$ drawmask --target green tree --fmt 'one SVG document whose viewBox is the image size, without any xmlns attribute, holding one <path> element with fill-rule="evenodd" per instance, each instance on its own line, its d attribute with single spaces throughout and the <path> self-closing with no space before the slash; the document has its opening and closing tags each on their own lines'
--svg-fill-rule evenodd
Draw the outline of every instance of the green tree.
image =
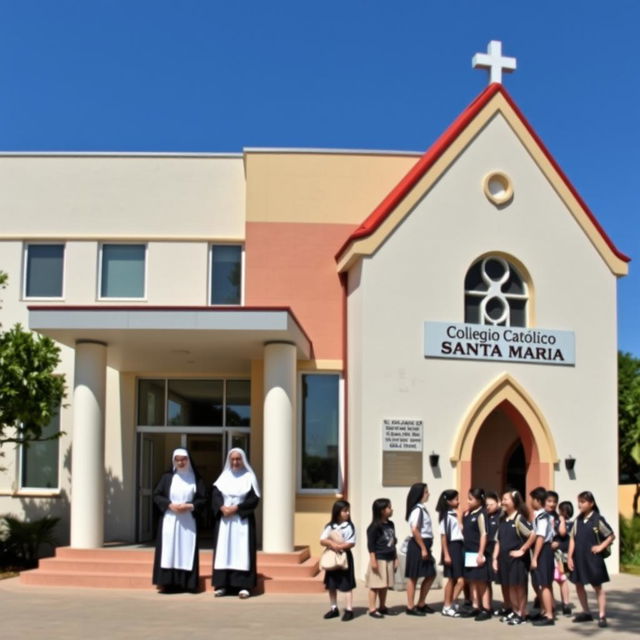
<svg viewBox="0 0 640 640">
<path fill-rule="evenodd" d="M 619 445 L 619 469 L 621 483 L 636 483 L 637 489 L 634 504 L 634 511 L 638 513 L 638 501 L 640 497 L 640 360 L 629 353 L 619 352 L 618 359 L 618 403 Z"/>
<path fill-rule="evenodd" d="M 61 403 L 66 396 L 64 376 L 54 373 L 60 361 L 60 348 L 49 338 L 24 330 L 19 323 L 8 331 L 0 331 L 0 446 L 9 443 L 26 444 L 58 437 L 59 435 L 44 437 L 42 430 L 59 410 Z M 7 275 L 0 271 L 0 289 L 6 287 Z"/>
</svg>

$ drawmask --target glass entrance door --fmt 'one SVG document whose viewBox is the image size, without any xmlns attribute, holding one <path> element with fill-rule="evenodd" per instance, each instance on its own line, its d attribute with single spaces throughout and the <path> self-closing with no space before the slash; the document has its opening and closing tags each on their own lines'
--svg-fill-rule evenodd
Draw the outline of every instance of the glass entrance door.
<svg viewBox="0 0 640 640">
<path fill-rule="evenodd" d="M 147 543 L 155 538 L 160 514 L 154 506 L 152 493 L 162 474 L 169 469 L 172 452 L 180 446 L 188 449 L 209 494 L 213 483 L 219 477 L 224 465 L 226 452 L 232 447 L 241 447 L 248 452 L 249 434 L 240 432 L 228 431 L 224 433 L 207 434 L 195 433 L 141 433 L 139 443 L 140 459 L 138 513 L 138 541 Z M 199 520 L 201 536 L 205 538 L 211 533 L 213 524 L 211 511 L 208 503 Z"/>
</svg>

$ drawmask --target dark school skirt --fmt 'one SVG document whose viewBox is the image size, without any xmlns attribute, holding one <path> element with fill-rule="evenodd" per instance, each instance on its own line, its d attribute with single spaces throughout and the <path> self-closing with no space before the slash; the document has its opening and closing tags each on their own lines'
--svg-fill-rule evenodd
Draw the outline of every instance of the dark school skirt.
<svg viewBox="0 0 640 640">
<path fill-rule="evenodd" d="M 479 566 L 471 567 L 464 566 L 464 571 L 463 576 L 465 580 L 474 581 L 489 582 L 489 569 L 488 562 L 485 555 L 485 562 L 483 566 Z M 473 553 L 477 553 L 467 550 L 462 551 Z M 463 565 L 464 563 L 464 553 L 463 555 Z"/>
<path fill-rule="evenodd" d="M 590 549 L 586 549 L 580 553 L 577 549 L 573 554 L 574 566 L 574 571 L 570 573 L 569 578 L 575 584 L 598 586 L 609 581 L 609 576 L 604 559 L 601 555 L 593 554 Z"/>
<path fill-rule="evenodd" d="M 327 590 L 335 590 L 343 592 L 348 592 L 356 588 L 353 556 L 350 548 L 346 550 L 348 565 L 346 569 L 338 570 L 325 571 L 324 580 L 324 585 Z"/>
<path fill-rule="evenodd" d="M 550 543 L 545 543 L 542 548 L 538 557 L 537 568 L 531 572 L 532 576 L 532 583 L 535 588 L 545 587 L 549 587 L 552 585 L 554 578 L 555 560 L 553 551 Z"/>
<path fill-rule="evenodd" d="M 411 538 L 408 544 L 405 567 L 405 577 L 414 579 L 421 578 L 432 578 L 436 576 L 435 562 L 431 553 L 432 546 L 433 542 L 433 538 L 422 538 L 423 542 L 430 554 L 426 560 L 422 558 L 420 548 L 414 538 Z"/>
<path fill-rule="evenodd" d="M 504 586 L 526 586 L 528 582 L 529 572 L 530 557 L 528 552 L 523 556 L 519 558 L 514 558 L 509 555 L 510 551 L 507 550 L 503 552 L 501 551 L 498 557 L 498 561 L 497 582 Z"/>
<path fill-rule="evenodd" d="M 496 583 L 500 584 L 499 577 L 498 573 L 493 570 L 493 554 L 495 546 L 495 542 L 492 542 L 487 545 L 487 548 L 485 552 L 486 564 L 488 570 L 489 578 L 489 582 Z"/>
<path fill-rule="evenodd" d="M 443 576 L 455 580 L 456 580 L 463 576 L 464 572 L 464 565 L 463 542 L 460 540 L 456 541 L 449 541 L 448 544 L 449 553 L 452 562 L 451 565 L 447 565 L 442 562 L 443 566 Z"/>
</svg>

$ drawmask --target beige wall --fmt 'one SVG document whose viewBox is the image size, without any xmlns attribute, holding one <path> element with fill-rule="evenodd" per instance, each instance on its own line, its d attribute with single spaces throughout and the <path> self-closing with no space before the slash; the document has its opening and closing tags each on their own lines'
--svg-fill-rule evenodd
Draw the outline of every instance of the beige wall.
<svg viewBox="0 0 640 640">
<path fill-rule="evenodd" d="M 360 277 L 350 273 L 349 324 L 349 414 L 351 477 L 350 495 L 358 502 L 356 525 L 362 530 L 368 522 L 372 499 L 383 496 L 391 498 L 396 509 L 396 525 L 400 539 L 408 531 L 402 512 L 407 488 L 382 488 L 380 434 L 382 418 L 419 418 L 425 420 L 423 480 L 431 485 L 432 508 L 441 490 L 456 486 L 457 472 L 449 460 L 455 435 L 476 398 L 506 371 L 530 394 L 549 424 L 560 459 L 572 455 L 577 459 L 575 480 L 569 477 L 562 463 L 554 473 L 554 484 L 562 499 L 574 500 L 579 490 L 593 490 L 605 515 L 613 521 L 617 512 L 616 363 L 616 279 L 504 120 L 499 115 L 488 125 L 372 257 L 362 260 Z M 464 321 L 463 287 L 465 272 L 477 257 L 492 251 L 510 252 L 528 268 L 536 289 L 536 327 L 575 331 L 577 360 L 575 368 L 518 363 L 441 360 L 423 358 L 423 322 L 428 321 Z M 512 204 L 500 210 L 488 201 L 482 190 L 482 179 L 491 170 L 502 170 L 512 178 L 515 192 Z M 440 454 L 440 473 L 433 475 L 426 456 L 433 450 Z M 358 548 L 360 574 L 366 568 L 366 548 Z M 617 571 L 617 560 L 611 559 L 611 568 Z"/>
<path fill-rule="evenodd" d="M 637 485 L 621 485 L 618 487 L 619 505 L 619 513 L 626 518 L 632 518 L 634 515 L 634 498 L 638 490 Z M 638 506 L 640 510 L 640 504 Z"/>
<path fill-rule="evenodd" d="M 247 222 L 284 222 L 360 224 L 416 162 L 420 154 L 360 152 L 307 152 L 248 150 L 245 155 L 247 178 Z"/>
<path fill-rule="evenodd" d="M 0 211 L 3 235 L 30 237 L 86 236 L 91 237 L 195 237 L 242 238 L 244 233 L 244 170 L 242 157 L 118 156 L 0 156 Z"/>
</svg>

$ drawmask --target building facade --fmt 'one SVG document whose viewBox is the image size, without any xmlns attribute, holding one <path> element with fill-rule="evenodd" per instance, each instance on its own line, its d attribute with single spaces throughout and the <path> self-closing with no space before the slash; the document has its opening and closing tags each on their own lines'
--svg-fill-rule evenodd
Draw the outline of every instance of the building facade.
<svg viewBox="0 0 640 640">
<path fill-rule="evenodd" d="M 176 446 L 188 446 L 206 480 L 215 480 L 229 446 L 246 447 L 263 487 L 258 540 L 265 551 L 281 552 L 302 544 L 315 546 L 336 495 L 350 499 L 353 519 L 363 535 L 374 498 L 386 496 L 394 502 L 398 533 L 405 534 L 404 501 L 409 484 L 424 479 L 434 497 L 446 488 L 530 489 L 541 483 L 568 499 L 589 488 L 611 521 L 617 512 L 616 281 L 627 272 L 628 259 L 617 250 L 502 86 L 491 84 L 424 155 L 391 152 L 249 149 L 238 155 L 5 155 L 0 158 L 0 268 L 10 276 L 1 309 L 4 329 L 17 322 L 59 341 L 69 395 L 50 429 L 65 432 L 61 439 L 20 450 L 6 447 L 0 482 L 0 512 L 33 517 L 49 512 L 63 517 L 62 539 L 77 547 L 97 547 L 107 541 L 144 542 L 153 536 L 152 488 Z M 363 573 L 367 549 L 361 541 L 357 556 Z"/>
</svg>

